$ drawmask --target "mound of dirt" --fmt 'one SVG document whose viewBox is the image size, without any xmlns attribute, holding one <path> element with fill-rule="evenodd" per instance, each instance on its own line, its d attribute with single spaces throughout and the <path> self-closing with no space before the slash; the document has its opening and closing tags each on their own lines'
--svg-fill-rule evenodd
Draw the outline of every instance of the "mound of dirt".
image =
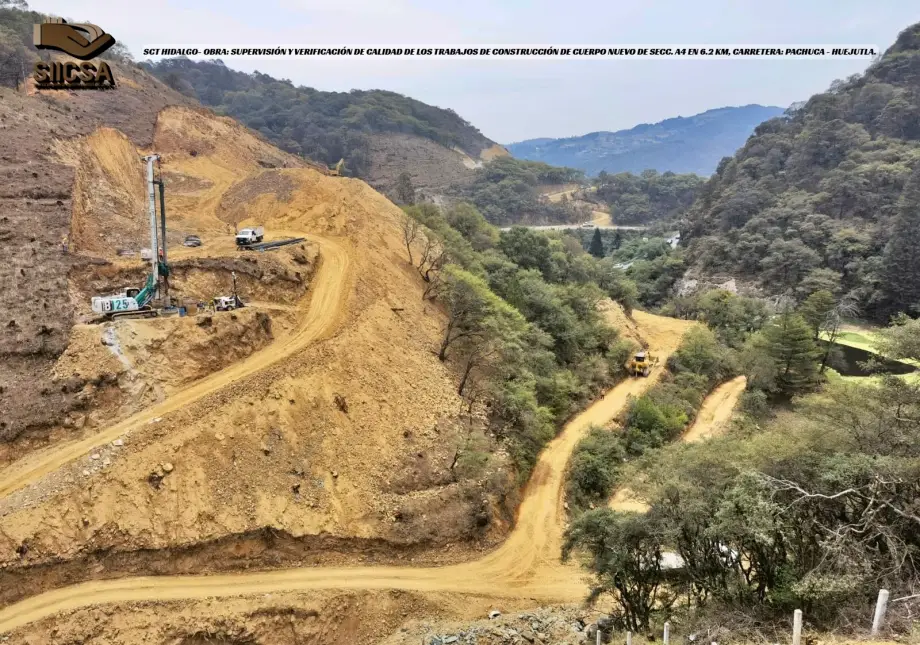
<svg viewBox="0 0 920 645">
<path fill-rule="evenodd" d="M 618 329 L 621 335 L 632 340 L 642 347 L 648 347 L 648 340 L 642 334 L 636 321 L 631 315 L 627 314 L 621 304 L 609 299 L 601 302 L 600 309 L 605 316 L 610 325 Z"/>
</svg>

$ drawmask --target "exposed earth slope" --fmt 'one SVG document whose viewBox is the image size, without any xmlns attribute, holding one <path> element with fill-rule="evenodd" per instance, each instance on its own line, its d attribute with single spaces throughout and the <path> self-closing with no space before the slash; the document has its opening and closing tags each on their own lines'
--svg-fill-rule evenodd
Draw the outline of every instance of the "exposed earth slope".
<svg viewBox="0 0 920 645">
<path fill-rule="evenodd" d="M 180 251 L 174 260 L 202 273 L 180 285 L 189 290 L 208 277 L 207 268 L 246 260 L 228 244 L 234 223 L 262 223 L 272 236 L 305 235 L 319 258 L 304 258 L 300 279 L 293 275 L 299 257 L 272 256 L 283 265 L 244 285 L 251 300 L 275 300 L 282 309 L 263 309 L 279 323 L 270 342 L 241 360 L 187 385 L 164 384 L 163 399 L 112 425 L 107 418 L 77 430 L 75 438 L 27 455 L 2 472 L 4 576 L 40 587 L 52 580 L 70 580 L 93 562 L 99 575 L 117 575 L 159 562 L 172 571 L 225 568 L 272 560 L 301 562 L 328 552 L 353 559 L 388 543 L 398 555 L 404 549 L 500 538 L 510 520 L 502 500 L 512 483 L 497 472 L 481 481 L 457 478 L 446 468 L 458 443 L 463 407 L 456 394 L 453 374 L 433 355 L 442 327 L 440 311 L 421 298 L 421 278 L 405 263 L 399 209 L 361 181 L 325 176 L 259 140 L 237 123 L 196 110 L 170 109 L 160 113 L 152 148 L 162 155 L 161 168 L 168 182 L 168 212 L 181 230 L 201 234 L 204 246 Z M 121 193 L 131 213 L 131 164 L 109 163 L 109 173 L 93 174 L 99 160 L 131 160 L 130 141 L 114 132 L 101 131 L 61 148 L 60 154 L 77 166 L 77 194 L 85 178 L 103 195 Z M 118 337 L 130 338 L 126 325 L 158 342 L 190 342 L 187 336 L 148 332 L 151 325 L 172 325 L 173 319 L 154 321 L 116 323 Z M 91 231 L 105 214 L 89 197 L 74 208 L 74 222 Z M 75 245 L 98 244 L 95 253 L 114 257 L 114 245 L 75 234 Z M 282 556 L 270 548 L 277 531 L 290 537 L 290 551 Z M 198 550 L 199 562 L 183 561 L 171 548 Z M 291 288 L 272 287 L 272 274 L 280 281 L 287 274 Z M 73 284 L 83 303 L 89 294 L 86 284 Z M 129 557 L 143 548 L 151 560 Z M 305 298 L 300 290 L 303 279 L 310 281 Z"/>
<path fill-rule="evenodd" d="M 48 592 L 0 610 L 0 631 L 14 630 L 61 612 L 102 603 L 185 600 L 202 598 L 324 589 L 398 590 L 466 594 L 493 598 L 520 599 L 525 606 L 532 599 L 549 602 L 575 602 L 582 598 L 586 590 L 576 570 L 558 562 L 565 516 L 562 495 L 565 467 L 574 447 L 591 425 L 606 423 L 624 407 L 630 395 L 641 393 L 650 384 L 650 380 L 634 379 L 617 386 L 602 399 L 571 421 L 543 453 L 526 490 L 514 530 L 502 546 L 480 559 L 469 563 L 436 568 L 411 567 L 307 568 L 271 572 L 243 573 L 217 576 L 136 578 L 95 582 Z M 650 341 L 652 350 L 665 359 L 676 347 L 687 323 L 636 312 L 636 320 L 643 335 Z"/>
<path fill-rule="evenodd" d="M 4 295 L 0 302 L 0 383 L 0 444 L 15 440 L 41 440 L 72 411 L 79 408 L 78 391 L 69 391 L 51 380 L 51 367 L 67 347 L 74 318 L 73 306 L 68 295 L 67 273 L 85 267 L 91 258 L 62 252 L 62 245 L 70 231 L 75 170 L 54 152 L 54 141 L 88 135 L 101 126 L 115 127 L 135 146 L 151 145 L 157 112 L 167 105 L 188 103 L 185 98 L 130 66 L 113 62 L 118 101 L 108 92 L 46 92 L 35 96 L 28 87 L 21 91 L 0 86 L 0 258 L 0 282 Z M 0 461 L 7 457 L 0 447 Z"/>
<path fill-rule="evenodd" d="M 473 169 L 496 156 L 504 156 L 508 153 L 451 110 L 435 107 L 396 93 L 381 90 L 341 92 L 326 92 L 293 84 L 260 73 L 248 74 L 229 69 L 220 61 L 193 61 L 186 59 L 168 59 L 145 65 L 148 70 L 175 89 L 237 119 L 260 133 L 284 150 L 331 166 L 344 159 L 347 173 L 363 178 L 378 190 L 391 191 L 400 172 L 408 172 L 416 188 L 434 190 L 471 181 Z"/>
</svg>

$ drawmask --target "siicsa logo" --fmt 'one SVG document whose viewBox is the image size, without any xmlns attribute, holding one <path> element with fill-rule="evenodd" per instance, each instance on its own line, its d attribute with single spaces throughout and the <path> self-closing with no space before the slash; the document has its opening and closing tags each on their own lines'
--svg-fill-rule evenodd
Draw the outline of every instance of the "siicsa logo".
<svg viewBox="0 0 920 645">
<path fill-rule="evenodd" d="M 36 48 L 61 51 L 85 62 L 67 61 L 40 62 L 36 63 L 33 76 L 38 89 L 111 89 L 115 87 L 115 80 L 110 66 L 104 61 L 88 62 L 105 52 L 115 44 L 115 39 L 97 26 L 89 23 L 77 23 L 71 24 L 60 18 L 49 18 L 43 23 L 34 25 L 33 40 Z"/>
</svg>

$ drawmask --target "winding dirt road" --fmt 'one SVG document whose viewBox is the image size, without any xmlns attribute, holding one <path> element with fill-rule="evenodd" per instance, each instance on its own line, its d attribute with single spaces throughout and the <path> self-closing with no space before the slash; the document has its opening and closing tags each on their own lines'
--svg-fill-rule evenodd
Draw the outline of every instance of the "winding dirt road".
<svg viewBox="0 0 920 645">
<path fill-rule="evenodd" d="M 591 425 L 608 423 L 627 403 L 628 397 L 642 392 L 656 379 L 634 379 L 622 383 L 568 423 L 561 433 L 544 450 L 525 491 L 515 527 L 504 545 L 477 561 L 442 567 L 386 567 L 302 568 L 262 572 L 243 572 L 223 575 L 138 577 L 88 582 L 39 594 L 0 610 L 0 634 L 58 613 L 102 604 L 132 601 L 167 601 L 323 589 L 392 589 L 432 592 L 466 593 L 508 598 L 530 598 L 548 602 L 576 602 L 584 598 L 588 589 L 575 565 L 562 565 L 559 558 L 566 516 L 563 507 L 564 475 L 571 453 Z M 51 450 L 13 474 L 4 473 L 0 494 L 25 486 L 101 443 L 109 441 L 129 429 L 181 407 L 219 389 L 223 385 L 269 365 L 329 333 L 342 317 L 350 267 L 348 251 L 331 240 L 316 238 L 325 256 L 315 280 L 316 286 L 302 325 L 290 336 L 242 362 L 193 385 L 160 404 L 83 441 Z M 677 346 L 688 323 L 634 311 L 635 318 L 654 351 L 663 361 Z"/>
<path fill-rule="evenodd" d="M 320 339 L 336 328 L 345 311 L 347 300 L 344 294 L 351 272 L 351 257 L 343 245 L 331 239 L 312 236 L 305 236 L 320 246 L 320 266 L 314 277 L 315 288 L 310 298 L 301 305 L 304 315 L 296 329 L 276 342 L 223 370 L 216 372 L 169 397 L 164 401 L 84 439 L 59 445 L 33 453 L 0 473 L 0 497 L 4 497 L 40 479 L 68 463 L 85 455 L 98 446 L 108 443 L 130 430 L 188 405 L 220 389 L 226 385 L 263 369 Z"/>
</svg>

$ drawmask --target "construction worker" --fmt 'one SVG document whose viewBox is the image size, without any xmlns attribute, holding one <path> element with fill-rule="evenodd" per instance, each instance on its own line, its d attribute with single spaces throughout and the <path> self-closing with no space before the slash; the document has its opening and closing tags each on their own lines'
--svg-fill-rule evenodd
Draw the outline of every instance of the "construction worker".
<svg viewBox="0 0 920 645">
<path fill-rule="evenodd" d="M 66 254 L 68 250 L 68 235 L 64 234 L 61 239 L 62 251 L 62 253 Z"/>
</svg>

